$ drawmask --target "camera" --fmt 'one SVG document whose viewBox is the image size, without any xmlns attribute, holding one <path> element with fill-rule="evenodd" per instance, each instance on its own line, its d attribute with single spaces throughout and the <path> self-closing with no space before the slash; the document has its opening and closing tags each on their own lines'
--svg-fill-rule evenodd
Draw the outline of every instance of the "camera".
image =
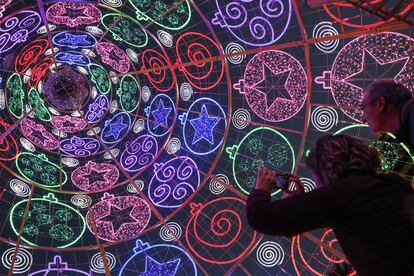
<svg viewBox="0 0 414 276">
<path fill-rule="evenodd" d="M 274 187 L 275 189 L 288 190 L 289 186 L 289 182 L 291 175 L 289 174 L 277 174 L 277 175 L 274 182 Z"/>
</svg>

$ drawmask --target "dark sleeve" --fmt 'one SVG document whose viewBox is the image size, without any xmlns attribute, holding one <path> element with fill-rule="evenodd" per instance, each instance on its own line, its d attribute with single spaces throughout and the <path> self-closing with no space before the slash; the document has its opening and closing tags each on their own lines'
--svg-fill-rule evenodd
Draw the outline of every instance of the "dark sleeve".
<svg viewBox="0 0 414 276">
<path fill-rule="evenodd" d="M 271 197 L 269 193 L 261 190 L 253 190 L 249 195 L 246 206 L 246 211 L 249 224 L 252 228 L 262 233 L 272 235 L 294 236 L 300 233 L 320 228 L 328 227 L 332 227 L 337 223 L 346 219 L 350 212 L 350 208 L 352 201 L 349 195 L 350 193 L 333 186 L 322 188 L 303 194 L 280 200 L 271 201 Z"/>
<path fill-rule="evenodd" d="M 414 104 L 412 104 L 412 105 L 409 116 L 409 121 L 408 119 L 409 124 L 408 128 L 409 134 L 409 139 L 411 146 L 411 150 L 414 150 Z"/>
</svg>

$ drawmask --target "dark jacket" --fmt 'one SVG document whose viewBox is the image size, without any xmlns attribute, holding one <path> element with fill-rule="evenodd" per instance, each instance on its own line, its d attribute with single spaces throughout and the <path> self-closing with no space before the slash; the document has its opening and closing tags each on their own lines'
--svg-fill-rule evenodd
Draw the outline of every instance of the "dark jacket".
<svg viewBox="0 0 414 276">
<path fill-rule="evenodd" d="M 270 194 L 261 190 L 253 190 L 247 201 L 247 215 L 250 226 L 261 233 L 272 235 L 292 236 L 315 229 L 328 227 L 333 229 L 342 248 L 349 261 L 361 276 L 389 276 L 396 275 L 401 276 L 412 275 L 414 264 L 414 235 L 413 214 L 408 210 L 407 205 L 413 202 L 414 193 L 409 183 L 395 174 L 382 175 L 363 175 L 353 174 L 337 180 L 334 184 L 303 194 L 272 202 Z"/>
<path fill-rule="evenodd" d="M 414 150 L 414 99 L 412 99 L 404 105 L 400 114 L 400 128 L 394 133 L 396 137 L 396 139 L 400 142 L 402 142 L 409 147 L 410 147 L 410 151 L 413 152 Z"/>
</svg>

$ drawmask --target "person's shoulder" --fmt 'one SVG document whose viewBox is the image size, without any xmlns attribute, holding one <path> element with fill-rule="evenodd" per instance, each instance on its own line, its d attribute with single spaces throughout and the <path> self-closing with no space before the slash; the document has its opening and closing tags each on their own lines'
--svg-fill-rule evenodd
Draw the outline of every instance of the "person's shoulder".
<svg viewBox="0 0 414 276">
<path fill-rule="evenodd" d="M 354 192 L 370 190 L 372 189 L 377 190 L 382 188 L 387 189 L 393 190 L 394 189 L 403 190 L 407 192 L 412 192 L 411 183 L 397 174 L 393 173 L 384 174 L 382 173 L 377 174 L 365 174 L 348 176 L 340 179 L 334 183 L 339 187 L 344 188 L 346 187 L 346 189 Z"/>
</svg>

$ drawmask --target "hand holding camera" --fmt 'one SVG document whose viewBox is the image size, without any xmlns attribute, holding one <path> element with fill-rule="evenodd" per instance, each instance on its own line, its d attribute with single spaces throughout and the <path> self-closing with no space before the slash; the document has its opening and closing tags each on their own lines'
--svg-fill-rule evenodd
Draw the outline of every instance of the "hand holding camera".
<svg viewBox="0 0 414 276">
<path fill-rule="evenodd" d="M 298 176 L 293 175 L 289 174 L 278 174 L 274 171 L 266 168 L 263 168 L 261 164 L 259 164 L 258 169 L 258 173 L 256 181 L 256 189 L 264 190 L 265 191 L 271 193 L 273 189 L 280 189 L 289 194 L 294 194 L 303 193 L 304 191 L 303 185 L 300 180 Z"/>
</svg>

